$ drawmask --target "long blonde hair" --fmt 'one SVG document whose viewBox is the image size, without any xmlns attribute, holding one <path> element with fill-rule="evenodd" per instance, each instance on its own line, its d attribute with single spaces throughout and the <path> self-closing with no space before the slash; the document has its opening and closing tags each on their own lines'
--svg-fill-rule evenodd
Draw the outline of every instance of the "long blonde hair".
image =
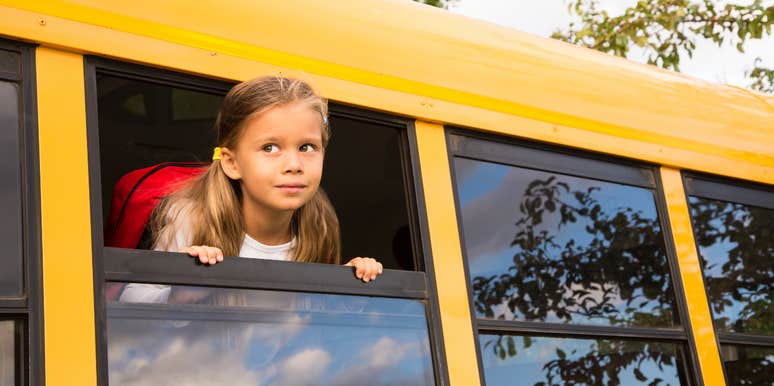
<svg viewBox="0 0 774 386">
<path fill-rule="evenodd" d="M 206 245 L 220 248 L 226 256 L 236 256 L 239 252 L 245 235 L 242 211 L 240 182 L 231 179 L 224 173 L 219 160 L 215 160 L 202 175 L 161 201 L 154 212 L 150 225 L 155 243 L 163 245 L 168 243 L 184 222 L 191 232 L 191 245 Z M 327 102 L 315 93 L 309 85 L 300 80 L 268 75 L 235 85 L 224 98 L 214 126 L 218 134 L 218 147 L 235 148 L 249 116 L 263 113 L 272 108 L 295 102 L 302 102 L 321 115 L 321 130 L 323 147 L 327 145 L 330 135 L 327 117 Z M 295 211 L 291 224 L 297 242 L 292 254 L 292 260 L 305 262 L 340 263 L 340 236 L 339 223 L 332 205 L 320 187 L 310 201 Z"/>
</svg>

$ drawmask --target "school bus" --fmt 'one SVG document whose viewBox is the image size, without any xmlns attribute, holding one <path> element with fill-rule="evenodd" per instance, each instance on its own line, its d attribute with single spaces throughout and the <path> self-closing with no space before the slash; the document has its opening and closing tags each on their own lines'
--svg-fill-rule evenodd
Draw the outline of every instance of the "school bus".
<svg viewBox="0 0 774 386">
<path fill-rule="evenodd" d="M 0 385 L 146 385 L 150 384 L 373 385 L 770 385 L 774 384 L 773 273 L 774 235 L 774 97 L 693 78 L 464 17 L 408 1 L 235 1 L 0 0 L 0 93 L 2 97 L 2 238 L 6 251 L 0 276 Z M 183 254 L 105 247 L 103 230 L 114 184 L 125 172 L 160 163 L 209 160 L 214 138 L 210 129 L 222 96 L 234 83 L 269 73 L 309 80 L 330 102 L 331 139 L 323 181 L 342 223 L 344 256 L 378 256 L 388 270 L 374 282 L 363 284 L 346 267 L 232 258 L 214 267 L 199 266 Z M 242 303 L 160 304 L 122 303 L 107 292 L 121 282 L 183 286 L 240 295 Z"/>
</svg>

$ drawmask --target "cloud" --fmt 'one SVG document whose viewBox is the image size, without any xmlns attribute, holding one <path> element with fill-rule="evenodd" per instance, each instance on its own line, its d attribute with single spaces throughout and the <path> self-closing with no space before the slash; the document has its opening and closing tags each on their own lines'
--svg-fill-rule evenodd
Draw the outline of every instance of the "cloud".
<svg viewBox="0 0 774 386">
<path fill-rule="evenodd" d="M 111 384 L 126 386 L 144 386 L 177 384 L 191 386 L 213 386 L 226 384 L 230 386 L 253 386 L 263 384 L 277 373 L 277 365 L 272 364 L 278 351 L 297 335 L 308 322 L 308 318 L 292 315 L 279 324 L 263 323 L 208 322 L 194 321 L 184 324 L 166 320 L 109 319 L 108 324 L 108 340 L 109 380 Z M 248 362 L 257 356 L 263 361 L 257 364 Z"/>
<path fill-rule="evenodd" d="M 329 385 L 348 386 L 368 384 L 374 386 L 401 385 L 433 385 L 432 374 L 432 369 L 430 364 L 429 343 L 426 339 L 401 343 L 389 337 L 382 337 L 372 345 L 360 351 L 356 357 L 355 365 L 348 366 L 335 375 Z M 401 371 L 399 365 L 405 361 L 422 361 L 423 358 L 428 365 L 423 368 L 424 372 L 412 374 Z"/>
<path fill-rule="evenodd" d="M 116 368 L 115 363 L 111 361 L 109 380 L 111 384 L 126 386 L 180 385 L 199 386 L 213 386 L 227 384 L 231 386 L 248 386 L 261 385 L 263 376 L 260 371 L 254 371 L 246 368 L 243 359 L 245 352 L 244 346 L 225 350 L 219 340 L 224 337 L 221 333 L 216 336 L 205 336 L 193 341 L 176 336 L 163 342 L 165 347 L 161 351 L 130 354 L 123 366 Z"/>
<path fill-rule="evenodd" d="M 328 367 L 332 360 L 331 355 L 323 349 L 319 348 L 307 348 L 283 361 L 279 366 L 279 374 L 276 380 L 270 386 L 291 386 L 318 385 L 321 379 L 326 372 Z"/>
</svg>

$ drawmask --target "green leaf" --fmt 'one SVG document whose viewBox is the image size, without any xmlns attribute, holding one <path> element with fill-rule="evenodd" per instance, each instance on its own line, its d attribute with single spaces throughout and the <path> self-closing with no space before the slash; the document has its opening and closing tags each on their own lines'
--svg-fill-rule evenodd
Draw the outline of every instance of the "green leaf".
<svg viewBox="0 0 774 386">
<path fill-rule="evenodd" d="M 523 344 L 524 348 L 529 348 L 532 344 L 532 338 L 529 336 L 524 336 L 523 339 Z"/>
<path fill-rule="evenodd" d="M 566 353 L 562 350 L 558 348 L 556 349 L 556 353 L 559 358 L 559 359 L 564 360 L 566 359 Z"/>
<path fill-rule="evenodd" d="M 515 344 L 514 339 L 511 335 L 507 339 L 507 343 L 508 355 L 511 356 L 515 356 L 517 353 Z"/>
</svg>

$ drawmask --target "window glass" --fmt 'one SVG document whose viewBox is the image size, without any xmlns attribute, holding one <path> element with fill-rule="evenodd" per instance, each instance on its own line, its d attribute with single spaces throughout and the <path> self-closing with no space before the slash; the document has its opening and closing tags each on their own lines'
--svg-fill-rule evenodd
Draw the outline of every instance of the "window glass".
<svg viewBox="0 0 774 386">
<path fill-rule="evenodd" d="M 721 345 L 721 352 L 727 378 L 729 385 L 770 385 L 774 383 L 774 348 L 728 345 Z"/>
<path fill-rule="evenodd" d="M 457 157 L 454 162 L 464 241 L 476 314 L 479 318 L 566 323 L 579 323 L 628 327 L 668 327 L 678 324 L 674 310 L 675 299 L 653 192 L 649 189 Z"/>
<path fill-rule="evenodd" d="M 0 181 L 4 181 L 0 186 L 0 211 L 3 215 L 0 220 L 0 244 L 5 248 L 0 261 L 2 268 L 0 272 L 0 297 L 18 297 L 22 295 L 23 288 L 22 238 L 21 231 L 22 227 L 21 212 L 22 205 L 21 196 L 20 152 L 19 133 L 20 129 L 19 112 L 19 93 L 18 86 L 14 83 L 0 81 L 0 162 Z"/>
<path fill-rule="evenodd" d="M 704 277 L 716 327 L 721 331 L 726 332 L 774 335 L 774 258 L 774 210 L 724 201 L 689 196 L 689 202 L 695 235 L 702 261 Z"/>
<path fill-rule="evenodd" d="M 15 359 L 16 355 L 15 350 L 14 327 L 14 321 L 0 321 L 0 385 L 6 386 L 15 385 L 15 367 L 16 369 Z"/>
<path fill-rule="evenodd" d="M 177 286 L 170 288 L 169 303 L 132 303 L 109 301 L 107 311 L 109 383 L 119 385 L 175 384 L 194 385 L 231 384 L 238 385 L 434 385 L 424 303 L 416 300 L 285 292 Z"/>
<path fill-rule="evenodd" d="M 678 345 L 667 343 L 611 339 L 582 339 L 483 334 L 479 334 L 486 385 L 491 386 L 501 385 L 518 386 L 577 385 L 680 385 L 685 383 Z"/>
<path fill-rule="evenodd" d="M 20 72 L 21 64 L 21 55 L 17 52 L 8 51 L 4 50 L 0 50 L 0 74 L 4 73 L 10 75 L 14 75 L 18 76 Z"/>
</svg>

